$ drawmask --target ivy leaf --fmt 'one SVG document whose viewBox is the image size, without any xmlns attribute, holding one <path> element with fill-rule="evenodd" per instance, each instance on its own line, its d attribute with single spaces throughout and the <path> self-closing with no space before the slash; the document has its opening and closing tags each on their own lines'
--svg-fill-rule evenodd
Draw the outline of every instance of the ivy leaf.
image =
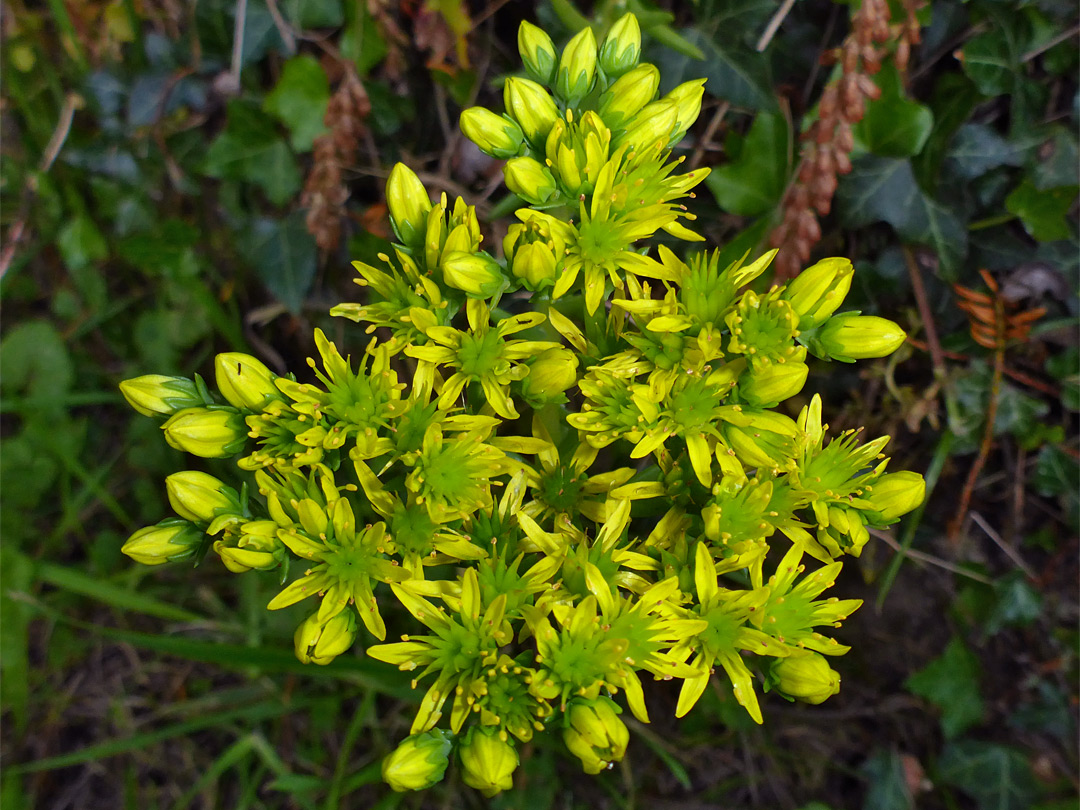
<svg viewBox="0 0 1080 810">
<path fill-rule="evenodd" d="M 770 210 L 779 203 L 787 183 L 789 154 L 789 134 L 787 122 L 780 114 L 763 112 L 758 114 L 743 143 L 737 160 L 713 170 L 705 181 L 722 210 L 741 216 L 755 216 Z"/>
<path fill-rule="evenodd" d="M 1067 216 L 1077 196 L 1080 187 L 1075 185 L 1039 190 L 1029 177 L 1020 184 L 1005 200 L 1006 209 L 1020 218 L 1025 228 L 1032 237 L 1038 241 L 1043 242 L 1067 239 L 1072 235 L 1072 229 L 1068 223 Z"/>
<path fill-rule="evenodd" d="M 934 122 L 933 114 L 929 108 L 907 97 L 898 70 L 889 62 L 874 79 L 882 92 L 879 98 L 869 103 L 863 119 L 855 128 L 855 137 L 867 150 L 877 155 L 888 157 L 911 157 L 920 152 L 930 136 Z"/>
<path fill-rule="evenodd" d="M 968 123 L 959 129 L 946 154 L 946 160 L 950 173 L 962 179 L 973 179 L 1001 166 L 1018 166 L 1022 164 L 1026 148 L 1012 143 L 984 124 Z"/>
<path fill-rule="evenodd" d="M 1039 793 L 1038 784 L 1024 755 L 1015 749 L 993 743 L 973 740 L 964 740 L 946 744 L 938 763 L 937 776 L 939 781 L 957 788 L 974 798 L 980 810 L 1028 810 L 1034 803 Z"/>
<path fill-rule="evenodd" d="M 281 77 L 275 87 L 264 99 L 263 109 L 283 122 L 290 131 L 290 144 L 296 152 L 305 152 L 311 149 L 315 138 L 326 131 L 324 119 L 330 96 L 329 82 L 325 73 L 317 60 L 309 55 L 301 55 L 285 63 Z"/>
<path fill-rule="evenodd" d="M 1012 89 L 1014 81 L 1015 55 L 1011 38 L 1005 29 L 995 28 L 971 39 L 963 48 L 961 62 L 964 71 L 984 95 L 991 96 L 1004 95 Z"/>
<path fill-rule="evenodd" d="M 1057 446 L 1047 445 L 1040 449 L 1031 483 L 1038 493 L 1046 498 L 1067 493 L 1074 493 L 1080 489 L 1080 462 Z"/>
<path fill-rule="evenodd" d="M 837 199 L 844 224 L 849 227 L 862 227 L 877 221 L 888 222 L 906 242 L 929 245 L 938 254 L 944 277 L 954 279 L 968 249 L 968 235 L 963 223 L 948 209 L 924 193 L 917 185 L 910 161 L 903 159 L 864 155 L 855 160 L 853 171 L 841 179 L 837 194 Z"/>
<path fill-rule="evenodd" d="M 245 254 L 263 282 L 279 301 L 295 314 L 299 313 L 315 276 L 316 266 L 316 247 L 313 237 L 306 229 L 304 211 L 296 211 L 280 222 L 269 218 L 258 218 L 251 223 L 246 231 L 241 234 L 241 243 Z"/>
<path fill-rule="evenodd" d="M 902 759 L 896 751 L 878 750 L 859 769 L 869 785 L 863 805 L 864 810 L 910 810 L 914 805 L 907 783 Z"/>
<path fill-rule="evenodd" d="M 285 13 L 295 26 L 301 29 L 328 27 L 339 27 L 343 22 L 343 4 L 338 0 L 285 0 L 283 5 Z"/>
<path fill-rule="evenodd" d="M 1048 153 L 1034 168 L 1031 179 L 1037 189 L 1044 190 L 1074 184 L 1077 176 L 1076 168 L 1079 162 L 1077 137 L 1063 126 L 1055 129 L 1053 136 L 1048 145 Z"/>
<path fill-rule="evenodd" d="M 909 677 L 904 685 L 913 693 L 928 700 L 942 710 L 941 723 L 943 732 L 948 739 L 954 737 L 981 721 L 984 715 L 984 706 L 979 691 L 979 673 L 980 665 L 977 658 L 968 650 L 959 638 L 953 638 L 941 656 L 928 664 L 925 668 Z"/>
<path fill-rule="evenodd" d="M 995 584 L 997 600 L 983 628 L 987 636 L 994 635 L 1006 626 L 1026 626 L 1038 618 L 1042 609 L 1042 596 L 1031 584 L 1022 571 L 1014 571 Z"/>
<path fill-rule="evenodd" d="M 285 141 L 278 135 L 274 121 L 253 105 L 238 100 L 229 103 L 226 129 L 210 146 L 205 159 L 203 169 L 207 175 L 221 179 L 244 180 L 260 186 L 273 204 L 282 205 L 299 191 L 301 180 L 300 172 L 293 155 Z"/>
<path fill-rule="evenodd" d="M 729 101 L 733 106 L 755 110 L 775 109 L 776 103 L 771 83 L 768 64 L 763 55 L 751 50 L 740 43 L 720 43 L 695 28 L 685 28 L 678 33 L 704 54 L 704 61 L 662 47 L 650 48 L 648 57 L 660 70 L 662 91 L 666 92 L 676 85 L 693 78 L 706 78 L 705 91 L 714 97 Z"/>
</svg>

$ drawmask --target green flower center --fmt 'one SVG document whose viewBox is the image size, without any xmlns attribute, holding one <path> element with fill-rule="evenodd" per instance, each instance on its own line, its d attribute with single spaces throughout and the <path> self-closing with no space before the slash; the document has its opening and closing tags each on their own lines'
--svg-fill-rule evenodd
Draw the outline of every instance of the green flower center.
<svg viewBox="0 0 1080 810">
<path fill-rule="evenodd" d="M 478 379 L 488 375 L 500 358 L 502 347 L 502 340 L 497 331 L 488 330 L 480 334 L 466 333 L 462 335 L 460 348 L 458 352 L 458 361 L 461 372 Z"/>
<path fill-rule="evenodd" d="M 540 501 L 558 512 L 570 512 L 578 502 L 582 489 L 589 477 L 583 472 L 579 473 L 571 467 L 561 464 L 558 468 L 548 471 L 541 480 L 538 496 Z"/>
<path fill-rule="evenodd" d="M 715 418 L 714 411 L 724 396 L 718 386 L 706 384 L 702 379 L 696 379 L 689 382 L 672 397 L 669 416 L 682 434 L 695 434 L 704 432 L 710 428 Z"/>
</svg>

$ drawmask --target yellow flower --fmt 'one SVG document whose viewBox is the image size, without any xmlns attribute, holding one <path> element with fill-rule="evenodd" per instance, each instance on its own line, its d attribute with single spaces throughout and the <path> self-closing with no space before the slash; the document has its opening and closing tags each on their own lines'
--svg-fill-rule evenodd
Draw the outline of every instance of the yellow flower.
<svg viewBox="0 0 1080 810">
<path fill-rule="evenodd" d="M 429 326 L 424 333 L 431 343 L 426 346 L 414 346 L 406 349 L 407 355 L 437 366 L 448 366 L 456 370 L 443 384 L 438 406 L 443 409 L 451 409 L 467 384 L 479 382 L 488 404 L 496 414 L 507 419 L 516 419 L 519 415 L 509 395 L 509 384 L 528 375 L 528 366 L 520 361 L 538 355 L 547 349 L 558 348 L 561 344 L 545 341 L 505 340 L 508 336 L 538 325 L 546 319 L 539 313 L 529 313 L 508 317 L 493 325 L 490 321 L 490 310 L 486 302 L 471 298 L 466 305 L 469 329 L 464 331 L 447 326 Z"/>
</svg>

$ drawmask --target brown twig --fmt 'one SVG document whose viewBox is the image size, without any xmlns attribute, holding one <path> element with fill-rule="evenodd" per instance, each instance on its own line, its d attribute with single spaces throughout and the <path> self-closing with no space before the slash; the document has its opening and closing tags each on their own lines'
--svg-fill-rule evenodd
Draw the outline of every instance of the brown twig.
<svg viewBox="0 0 1080 810">
<path fill-rule="evenodd" d="M 4 277 L 12 262 L 17 248 L 25 234 L 31 205 L 37 193 L 38 178 L 32 174 L 26 178 L 18 216 L 9 228 L 4 247 L 0 255 L 0 280 Z M 69 134 L 75 111 L 82 106 L 82 98 L 74 92 L 68 92 L 59 114 L 58 122 L 47 144 L 38 167 L 38 174 L 43 174 L 48 172 L 58 157 Z"/>
<path fill-rule="evenodd" d="M 1015 549 L 1011 547 L 989 523 L 976 511 L 972 511 L 970 515 L 973 521 L 1009 558 L 1032 582 L 1036 581 L 1037 576 L 1033 568 L 1027 564 Z"/>
<path fill-rule="evenodd" d="M 699 166 L 704 154 L 730 107 L 730 101 L 724 100 L 717 107 L 704 132 L 698 140 L 688 165 L 688 169 L 692 170 Z"/>
<path fill-rule="evenodd" d="M 1022 384 L 1032 388 L 1055 399 L 1060 397 L 1060 390 L 1052 385 L 1032 377 L 1018 370 L 1005 366 L 1003 370 L 1004 375 Z M 965 362 L 970 362 L 973 358 L 968 355 L 947 350 L 942 350 L 942 356 L 946 359 Z M 906 343 L 919 350 L 930 352 L 928 344 L 908 336 Z"/>
<path fill-rule="evenodd" d="M 872 529 L 868 532 L 884 542 L 897 553 L 905 556 L 913 560 L 926 563 L 958 575 L 986 584 L 994 584 L 992 579 L 932 555 L 910 548 L 904 550 L 888 533 Z"/>
<path fill-rule="evenodd" d="M 904 244 L 902 250 L 916 300 L 919 313 L 926 335 L 927 343 L 931 357 L 935 378 L 939 380 L 944 378 L 946 371 L 944 355 L 940 341 L 938 337 L 932 311 L 928 299 L 922 277 L 921 271 L 910 247 Z"/>
</svg>

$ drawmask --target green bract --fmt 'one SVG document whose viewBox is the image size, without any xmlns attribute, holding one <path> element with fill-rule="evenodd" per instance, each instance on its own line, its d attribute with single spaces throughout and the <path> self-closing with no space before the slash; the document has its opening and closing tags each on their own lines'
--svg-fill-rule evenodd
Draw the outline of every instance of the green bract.
<svg viewBox="0 0 1080 810">
<path fill-rule="evenodd" d="M 892 321 L 837 311 L 851 283 L 851 262 L 826 258 L 784 288 L 744 289 L 767 269 L 776 252 L 724 264 L 716 251 L 681 258 L 664 246 L 651 256 L 647 240 L 661 230 L 678 240 L 702 241 L 685 223 L 694 219 L 681 202 L 709 171 L 681 172 L 671 153 L 700 110 L 703 81 L 688 81 L 658 100 L 659 70 L 642 63 L 638 21 L 627 14 L 601 43 L 585 28 L 559 54 L 545 32 L 524 22 L 517 41 L 529 75 L 505 81 L 505 113 L 471 107 L 462 114 L 462 132 L 504 165 L 506 184 L 525 205 L 506 229 L 500 256 L 482 249 L 483 228 L 466 201 L 433 200 L 415 172 L 398 163 L 386 184 L 390 218 L 399 241 L 381 269 L 357 262 L 365 302 L 336 306 L 332 313 L 367 325 L 349 357 L 317 329 L 310 381 L 276 374 L 248 354 L 221 354 L 214 365 L 218 396 L 198 380 L 148 375 L 121 384 L 126 399 L 142 414 L 160 419 L 168 444 L 200 457 L 236 459 L 240 491 L 200 471 L 177 472 L 166 483 L 177 517 L 135 532 L 122 550 L 144 565 L 201 558 L 210 548 L 231 572 L 274 571 L 283 586 L 267 607 L 280 610 L 314 597 L 294 636 L 297 658 L 323 665 L 356 647 L 399 667 L 424 696 L 408 737 L 385 761 L 382 776 L 396 790 L 427 789 L 457 760 L 465 783 L 490 796 L 512 785 L 523 744 L 539 733 L 555 733 L 590 774 L 623 758 L 629 738 L 617 696 L 641 723 L 649 720 L 643 676 L 680 682 L 676 715 L 688 713 L 714 677 L 758 723 L 763 721 L 762 689 L 817 704 L 839 689 L 839 677 L 823 657 L 848 650 L 818 629 L 838 626 L 861 601 L 819 597 L 837 580 L 843 555 L 859 555 L 873 528 L 886 526 L 921 504 L 925 484 L 915 473 L 887 472 L 886 437 L 864 442 L 854 429 L 829 438 L 817 394 L 784 413 L 776 408 L 801 393 L 808 378 L 807 355 L 844 361 L 887 355 L 905 340 Z"/>
</svg>

